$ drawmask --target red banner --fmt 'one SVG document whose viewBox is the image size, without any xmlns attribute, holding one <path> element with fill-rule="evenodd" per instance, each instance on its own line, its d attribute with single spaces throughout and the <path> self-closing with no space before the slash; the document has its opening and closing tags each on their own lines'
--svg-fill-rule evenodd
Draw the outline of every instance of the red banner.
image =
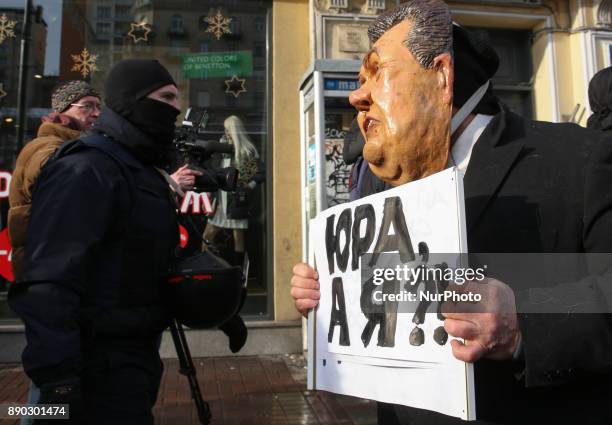
<svg viewBox="0 0 612 425">
<path fill-rule="evenodd" d="M 11 261 L 12 251 L 8 235 L 8 229 L 6 228 L 0 232 L 0 275 L 9 281 L 13 282 L 14 278 Z"/>
</svg>

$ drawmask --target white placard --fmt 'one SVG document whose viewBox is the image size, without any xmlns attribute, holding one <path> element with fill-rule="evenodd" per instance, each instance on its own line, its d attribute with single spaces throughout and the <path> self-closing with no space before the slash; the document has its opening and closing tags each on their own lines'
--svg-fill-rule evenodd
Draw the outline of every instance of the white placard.
<svg viewBox="0 0 612 425">
<path fill-rule="evenodd" d="M 436 313 L 437 304 L 433 303 L 428 307 L 424 322 L 414 324 L 414 313 L 387 314 L 386 332 L 380 332 L 380 324 L 363 304 L 363 296 L 371 297 L 366 285 L 362 284 L 362 262 L 374 251 L 392 252 L 408 246 L 410 251 L 417 254 L 424 249 L 431 253 L 467 253 L 462 175 L 452 168 L 423 179 L 349 203 L 339 205 L 324 211 L 311 221 L 309 230 L 310 262 L 316 264 L 321 288 L 320 306 L 309 316 L 309 388 L 323 390 L 430 410 L 469 420 L 475 419 L 473 372 L 472 366 L 453 358 L 450 342 L 434 338 L 434 332 L 442 330 L 443 324 Z M 416 344 L 410 335 L 417 327 L 422 341 Z M 332 316 L 340 321 L 331 326 Z M 461 264 L 448 264 L 451 269 Z"/>
</svg>

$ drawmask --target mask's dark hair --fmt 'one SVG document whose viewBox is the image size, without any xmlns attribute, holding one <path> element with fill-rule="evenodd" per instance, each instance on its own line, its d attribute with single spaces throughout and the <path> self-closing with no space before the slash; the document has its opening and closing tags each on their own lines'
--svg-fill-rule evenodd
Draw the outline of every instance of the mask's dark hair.
<svg viewBox="0 0 612 425">
<path fill-rule="evenodd" d="M 368 28 L 368 35 L 372 43 L 376 42 L 386 31 L 405 20 L 409 20 L 413 25 L 406 38 L 404 44 L 415 57 L 418 63 L 426 69 L 432 68 L 434 58 L 443 53 L 451 53 L 452 47 L 452 19 L 447 5 L 442 0 L 411 0 L 379 16 Z"/>
</svg>

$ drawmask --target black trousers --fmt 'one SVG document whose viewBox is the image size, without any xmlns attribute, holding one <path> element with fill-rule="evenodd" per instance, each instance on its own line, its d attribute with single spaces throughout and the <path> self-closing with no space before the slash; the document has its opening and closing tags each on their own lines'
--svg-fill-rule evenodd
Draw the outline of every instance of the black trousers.
<svg viewBox="0 0 612 425">
<path fill-rule="evenodd" d="M 95 344 L 95 348 L 89 351 L 84 367 L 83 380 L 83 390 L 84 404 L 88 425 L 153 425 L 154 421 L 152 413 L 152 409 L 155 404 L 161 380 L 163 369 L 163 364 L 160 359 L 158 351 L 157 337 L 141 341 L 108 341 L 101 344 Z"/>
</svg>

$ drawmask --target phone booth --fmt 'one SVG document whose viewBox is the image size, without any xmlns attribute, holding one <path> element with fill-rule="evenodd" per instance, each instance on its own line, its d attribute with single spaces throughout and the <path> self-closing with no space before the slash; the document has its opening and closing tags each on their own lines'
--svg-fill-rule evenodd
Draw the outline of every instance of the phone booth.
<svg viewBox="0 0 612 425">
<path fill-rule="evenodd" d="M 355 60 L 315 60 L 300 83 L 301 165 L 302 221 L 303 259 L 307 260 L 308 246 L 308 221 L 327 208 L 349 200 L 348 187 L 351 167 L 345 164 L 342 155 L 344 137 L 356 112 L 348 100 L 349 94 L 358 87 L 358 73 L 362 62 Z"/>
</svg>

